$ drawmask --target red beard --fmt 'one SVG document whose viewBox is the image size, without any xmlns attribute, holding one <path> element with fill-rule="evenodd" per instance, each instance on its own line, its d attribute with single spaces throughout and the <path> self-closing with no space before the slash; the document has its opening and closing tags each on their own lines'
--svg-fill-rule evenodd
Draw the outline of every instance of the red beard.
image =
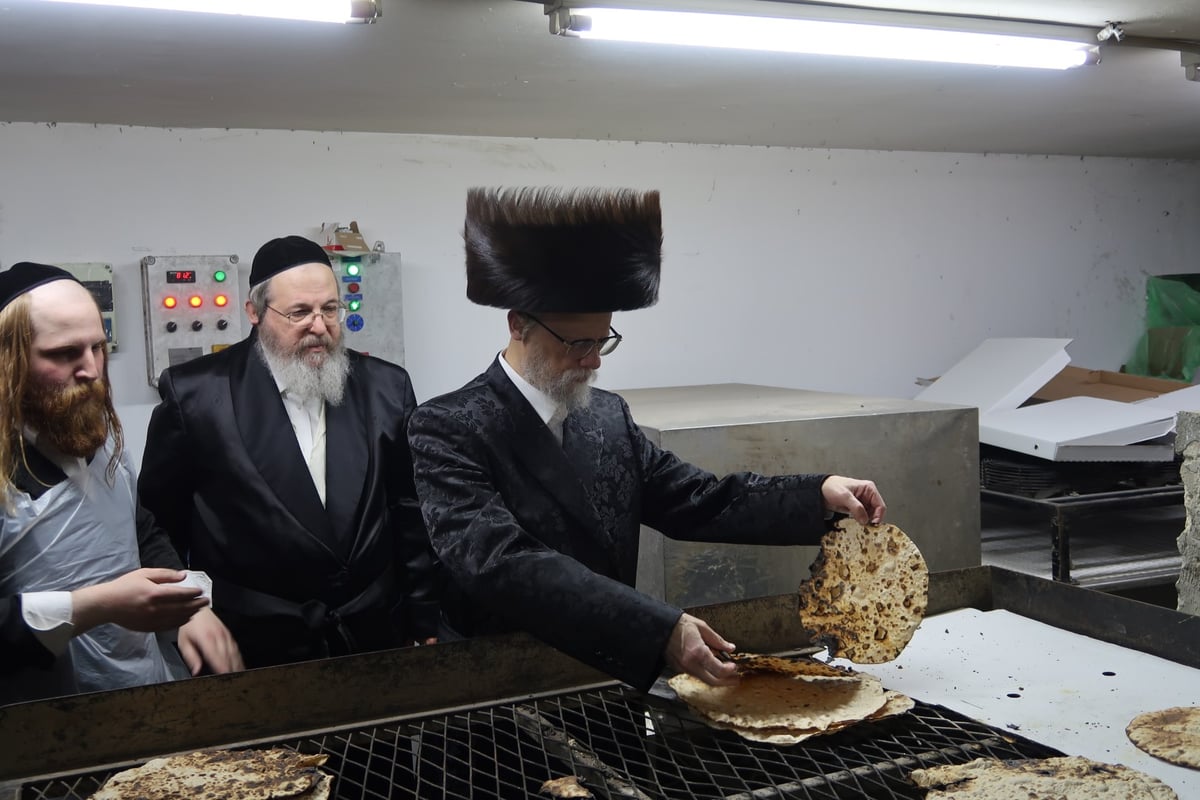
<svg viewBox="0 0 1200 800">
<path fill-rule="evenodd" d="M 44 441 L 68 456 L 89 458 L 104 445 L 109 433 L 107 385 L 102 381 L 94 381 L 67 387 L 37 387 L 28 391 L 23 410 L 26 424 L 38 432 L 40 441 Z"/>
</svg>

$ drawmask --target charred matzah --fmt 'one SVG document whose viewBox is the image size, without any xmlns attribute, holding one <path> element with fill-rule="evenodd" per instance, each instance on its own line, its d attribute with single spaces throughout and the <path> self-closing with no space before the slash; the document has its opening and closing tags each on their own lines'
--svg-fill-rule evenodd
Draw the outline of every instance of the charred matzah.
<svg viewBox="0 0 1200 800">
<path fill-rule="evenodd" d="M 332 777 L 318 769 L 329 758 L 324 755 L 305 755 L 283 748 L 264 750 L 213 750 L 155 759 L 141 766 L 115 774 L 92 796 L 91 800 L 163 800 L 186 797 L 202 800 L 281 800 L 288 797 L 297 800 L 326 800 L 330 795 Z"/>
<path fill-rule="evenodd" d="M 1137 747 L 1153 756 L 1177 765 L 1200 769 L 1200 706 L 1167 708 L 1141 714 L 1131 721 L 1126 729 L 1127 736 Z"/>
<path fill-rule="evenodd" d="M 811 576 L 799 589 L 799 613 L 802 624 L 816 644 L 827 647 L 831 654 L 862 664 L 876 664 L 894 660 L 907 644 L 923 618 L 927 605 L 929 580 L 927 565 L 918 548 L 898 527 L 889 524 L 863 525 L 851 519 L 842 519 L 822 539 L 820 552 L 811 569 Z"/>
<path fill-rule="evenodd" d="M 1121 765 L 1106 764 L 1081 757 L 1053 758 L 1009 761 L 981 758 L 962 765 L 947 765 L 914 770 L 909 778 L 918 786 L 930 789 L 925 800 L 1011 800 L 1015 798 L 1050 798 L 1060 800 L 1179 800 L 1171 788 L 1154 777 Z"/>
</svg>

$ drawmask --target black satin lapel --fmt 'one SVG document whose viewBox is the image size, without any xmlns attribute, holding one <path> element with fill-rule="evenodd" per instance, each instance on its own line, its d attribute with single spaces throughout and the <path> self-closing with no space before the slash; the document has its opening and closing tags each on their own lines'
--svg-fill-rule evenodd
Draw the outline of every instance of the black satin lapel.
<svg viewBox="0 0 1200 800">
<path fill-rule="evenodd" d="M 326 404 L 326 510 L 330 525 L 338 539 L 339 552 L 346 557 L 352 551 L 357 530 L 356 515 L 365 485 L 368 466 L 372 454 L 363 410 L 367 407 L 368 399 L 359 396 L 363 388 L 357 362 L 353 360 L 343 403 L 337 407 Z"/>
<path fill-rule="evenodd" d="M 512 382 L 497 361 L 488 371 L 487 380 L 500 397 L 513 426 L 511 433 L 515 455 L 534 476 L 552 498 L 585 528 L 602 542 L 608 541 L 579 475 L 569 461 L 563 448 L 540 417 Z"/>
<path fill-rule="evenodd" d="M 333 532 L 291 425 L 276 384 L 254 348 L 250 346 L 244 351 L 242 369 L 231 369 L 231 389 L 238 428 L 248 454 L 266 483 L 299 523 L 325 541 L 333 542 Z"/>
</svg>

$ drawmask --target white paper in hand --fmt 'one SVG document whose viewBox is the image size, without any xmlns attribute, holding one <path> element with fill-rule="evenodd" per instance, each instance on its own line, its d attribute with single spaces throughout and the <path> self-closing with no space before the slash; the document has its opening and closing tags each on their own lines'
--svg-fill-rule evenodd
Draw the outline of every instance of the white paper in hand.
<svg viewBox="0 0 1200 800">
<path fill-rule="evenodd" d="M 212 604 L 212 580 L 205 572 L 200 571 L 186 570 L 186 577 L 177 585 L 199 588 L 210 607 Z"/>
</svg>

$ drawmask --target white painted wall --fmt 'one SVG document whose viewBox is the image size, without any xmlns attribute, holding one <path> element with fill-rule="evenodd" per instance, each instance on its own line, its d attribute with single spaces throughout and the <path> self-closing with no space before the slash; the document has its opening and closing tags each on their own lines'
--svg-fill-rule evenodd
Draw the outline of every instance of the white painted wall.
<svg viewBox="0 0 1200 800">
<path fill-rule="evenodd" d="M 505 341 L 504 312 L 474 306 L 465 299 L 461 231 L 465 190 L 474 185 L 602 185 L 660 189 L 663 195 L 665 242 L 661 301 L 652 309 L 618 314 L 613 323 L 628 339 L 605 363 L 599 384 L 613 389 L 737 381 L 882 396 L 913 397 L 915 376 L 936 376 L 988 336 L 1071 336 L 1074 364 L 1115 370 L 1130 354 L 1140 330 L 1145 275 L 1200 270 L 1200 162 L 731 147 L 610 142 L 263 131 L 183 130 L 0 123 L 0 263 L 104 261 L 115 265 L 121 351 L 111 362 L 120 404 L 153 403 L 157 396 L 147 384 L 140 306 L 139 258 L 147 254 L 240 254 L 243 286 L 254 251 L 268 238 L 295 232 L 315 236 L 321 221 L 358 221 L 369 243 L 379 239 L 403 255 L 406 359 L 420 400 L 456 387 L 482 370 Z"/>
</svg>

